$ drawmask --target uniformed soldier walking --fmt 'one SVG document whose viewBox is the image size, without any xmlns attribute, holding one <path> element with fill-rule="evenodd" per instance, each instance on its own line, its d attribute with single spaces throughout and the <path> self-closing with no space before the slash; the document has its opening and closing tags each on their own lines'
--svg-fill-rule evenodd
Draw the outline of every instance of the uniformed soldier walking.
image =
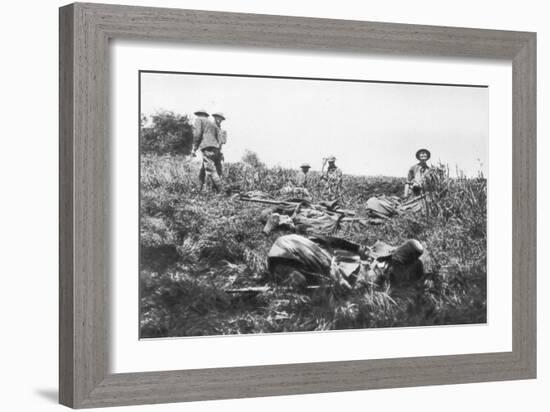
<svg viewBox="0 0 550 412">
<path fill-rule="evenodd" d="M 336 159 L 333 155 L 323 160 L 323 165 L 322 174 L 320 179 L 323 186 L 322 193 L 326 200 L 332 200 L 337 199 L 341 196 L 342 190 L 342 181 L 343 175 L 341 170 L 337 167 L 335 163 Z M 325 167 L 328 162 L 328 166 L 325 171 Z"/>
<path fill-rule="evenodd" d="M 222 149 L 223 149 L 223 145 L 227 143 L 227 131 L 223 129 L 221 125 L 226 119 L 223 113 L 217 112 L 212 114 L 212 116 L 218 129 L 218 139 L 220 143 L 219 153 L 218 160 L 216 163 L 216 169 L 219 176 L 222 177 L 223 175 L 223 165 L 224 157 Z"/>
<path fill-rule="evenodd" d="M 297 182 L 296 182 L 298 187 L 308 188 L 309 179 L 308 172 L 311 167 L 308 163 L 304 163 L 300 166 L 301 170 L 302 171 L 298 172 Z"/>
<path fill-rule="evenodd" d="M 405 185 L 404 193 L 404 197 L 408 197 L 411 193 L 416 196 L 420 195 L 422 192 L 426 174 L 427 174 L 430 169 L 430 167 L 427 163 L 431 156 L 430 150 L 425 149 L 421 149 L 416 152 L 415 157 L 420 161 L 411 167 L 408 172 L 407 181 Z"/>
<path fill-rule="evenodd" d="M 220 148 L 221 146 L 219 138 L 218 127 L 209 119 L 209 115 L 205 110 L 201 109 L 194 113 L 197 116 L 194 124 L 193 155 L 196 155 L 196 151 L 200 148 L 202 155 L 202 162 L 201 169 L 199 173 L 200 189 L 201 191 L 206 180 L 210 178 L 214 191 L 220 191 L 222 188 L 222 183 L 216 165 L 220 161 Z"/>
</svg>

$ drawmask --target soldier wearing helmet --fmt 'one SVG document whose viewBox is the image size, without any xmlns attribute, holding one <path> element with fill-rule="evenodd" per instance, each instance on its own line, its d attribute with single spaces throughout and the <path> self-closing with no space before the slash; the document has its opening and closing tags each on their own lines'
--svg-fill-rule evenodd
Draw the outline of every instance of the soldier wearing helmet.
<svg viewBox="0 0 550 412">
<path fill-rule="evenodd" d="M 326 200 L 333 200 L 337 199 L 341 196 L 342 188 L 342 181 L 343 175 L 341 170 L 337 167 L 335 163 L 336 159 L 333 155 L 328 157 L 329 158 L 323 159 L 323 163 L 322 174 L 320 179 L 323 186 L 322 190 L 323 196 Z"/>
<path fill-rule="evenodd" d="M 300 165 L 301 170 L 298 174 L 297 179 L 297 186 L 307 188 L 309 181 L 308 183 L 309 178 L 308 174 L 309 170 L 311 167 L 308 163 L 304 163 Z"/>
<path fill-rule="evenodd" d="M 199 173 L 200 191 L 207 179 L 211 180 L 214 190 L 219 192 L 222 188 L 222 183 L 217 168 L 216 164 L 220 162 L 220 150 L 221 146 L 219 136 L 218 127 L 209 119 L 209 115 L 206 110 L 202 109 L 195 112 L 196 118 L 194 125 L 193 154 L 195 156 L 197 150 L 200 149 L 202 154 L 202 164 Z"/>
<path fill-rule="evenodd" d="M 425 149 L 421 149 L 416 152 L 416 155 L 415 155 L 419 162 L 411 167 L 408 172 L 407 181 L 405 185 L 404 197 L 408 197 L 411 193 L 417 196 L 421 194 L 423 189 L 424 179 L 426 175 L 430 169 L 430 167 L 427 163 L 431 156 L 430 150 Z"/>
</svg>

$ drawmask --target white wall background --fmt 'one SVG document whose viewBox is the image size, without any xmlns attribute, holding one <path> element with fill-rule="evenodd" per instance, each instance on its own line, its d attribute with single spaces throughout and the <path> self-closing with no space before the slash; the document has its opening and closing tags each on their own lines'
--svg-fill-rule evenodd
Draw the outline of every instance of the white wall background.
<svg viewBox="0 0 550 412">
<path fill-rule="evenodd" d="M 58 119 L 57 80 L 58 61 L 57 8 L 64 2 L 50 1 L 5 2 L 2 9 L 4 18 L 1 26 L 2 52 L 0 99 L 2 118 L 2 158 L 0 162 L 2 183 L 1 224 L 2 280 L 0 292 L 1 325 L 0 360 L 3 395 L 0 399 L 3 411 L 35 411 L 62 410 L 57 403 L 57 194 L 57 123 Z M 537 380 L 298 396 L 135 407 L 116 410 L 173 411 L 204 411 L 227 410 L 251 411 L 308 410 L 330 411 L 344 408 L 392 411 L 405 410 L 414 411 L 515 410 L 548 411 L 550 385 L 548 352 L 550 332 L 549 321 L 550 307 L 545 299 L 549 281 L 544 277 L 550 266 L 543 253 L 549 248 L 549 222 L 544 212 L 549 206 L 550 186 L 544 182 L 550 167 L 545 157 L 550 154 L 548 140 L 543 138 L 548 134 L 550 123 L 544 92 L 550 93 L 548 80 L 550 49 L 550 29 L 545 2 L 532 0 L 516 1 L 490 0 L 482 2 L 473 0 L 446 2 L 427 0 L 394 0 L 370 2 L 347 0 L 296 1 L 284 0 L 257 2 L 242 0 L 223 0 L 137 1 L 125 0 L 126 4 L 378 21 L 533 31 L 538 31 L 538 108 L 539 164 L 538 168 L 539 252 L 538 312 L 539 320 L 539 376 Z"/>
</svg>

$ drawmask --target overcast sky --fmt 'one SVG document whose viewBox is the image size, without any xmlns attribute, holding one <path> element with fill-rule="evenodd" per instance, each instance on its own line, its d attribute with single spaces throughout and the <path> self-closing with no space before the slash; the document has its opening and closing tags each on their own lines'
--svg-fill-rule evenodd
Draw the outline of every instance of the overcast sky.
<svg viewBox="0 0 550 412">
<path fill-rule="evenodd" d="M 297 168 L 303 162 L 309 162 L 314 170 L 321 170 L 323 156 L 334 155 L 345 174 L 404 176 L 410 166 L 416 162 L 414 155 L 417 149 L 426 147 L 432 154 L 431 162 L 443 161 L 454 169 L 457 164 L 467 175 L 474 175 L 481 169 L 486 175 L 488 150 L 488 88 L 401 84 L 237 77 L 154 73 L 141 73 L 141 112 L 148 116 L 162 110 L 191 115 L 196 109 L 203 108 L 210 112 L 222 111 L 228 119 L 222 124 L 228 133 L 228 143 L 223 149 L 226 161 L 238 161 L 246 149 L 256 152 L 266 164 Z"/>
</svg>

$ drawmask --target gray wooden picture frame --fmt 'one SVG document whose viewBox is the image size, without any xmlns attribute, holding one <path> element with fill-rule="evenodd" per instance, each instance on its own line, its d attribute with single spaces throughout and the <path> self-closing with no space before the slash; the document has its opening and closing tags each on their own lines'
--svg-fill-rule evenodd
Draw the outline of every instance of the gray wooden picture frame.
<svg viewBox="0 0 550 412">
<path fill-rule="evenodd" d="M 74 408 L 283 395 L 398 387 L 536 378 L 536 37 L 534 33 L 261 15 L 76 3 L 60 8 L 60 275 L 59 395 L 61 403 Z M 109 40 L 115 38 L 175 41 L 206 45 L 215 44 L 302 50 L 336 50 L 358 53 L 381 53 L 505 59 L 513 64 L 513 244 L 513 347 L 511 352 L 243 367 L 118 374 L 109 374 L 108 316 L 108 240 L 109 146 L 108 142 L 109 84 Z"/>
</svg>

